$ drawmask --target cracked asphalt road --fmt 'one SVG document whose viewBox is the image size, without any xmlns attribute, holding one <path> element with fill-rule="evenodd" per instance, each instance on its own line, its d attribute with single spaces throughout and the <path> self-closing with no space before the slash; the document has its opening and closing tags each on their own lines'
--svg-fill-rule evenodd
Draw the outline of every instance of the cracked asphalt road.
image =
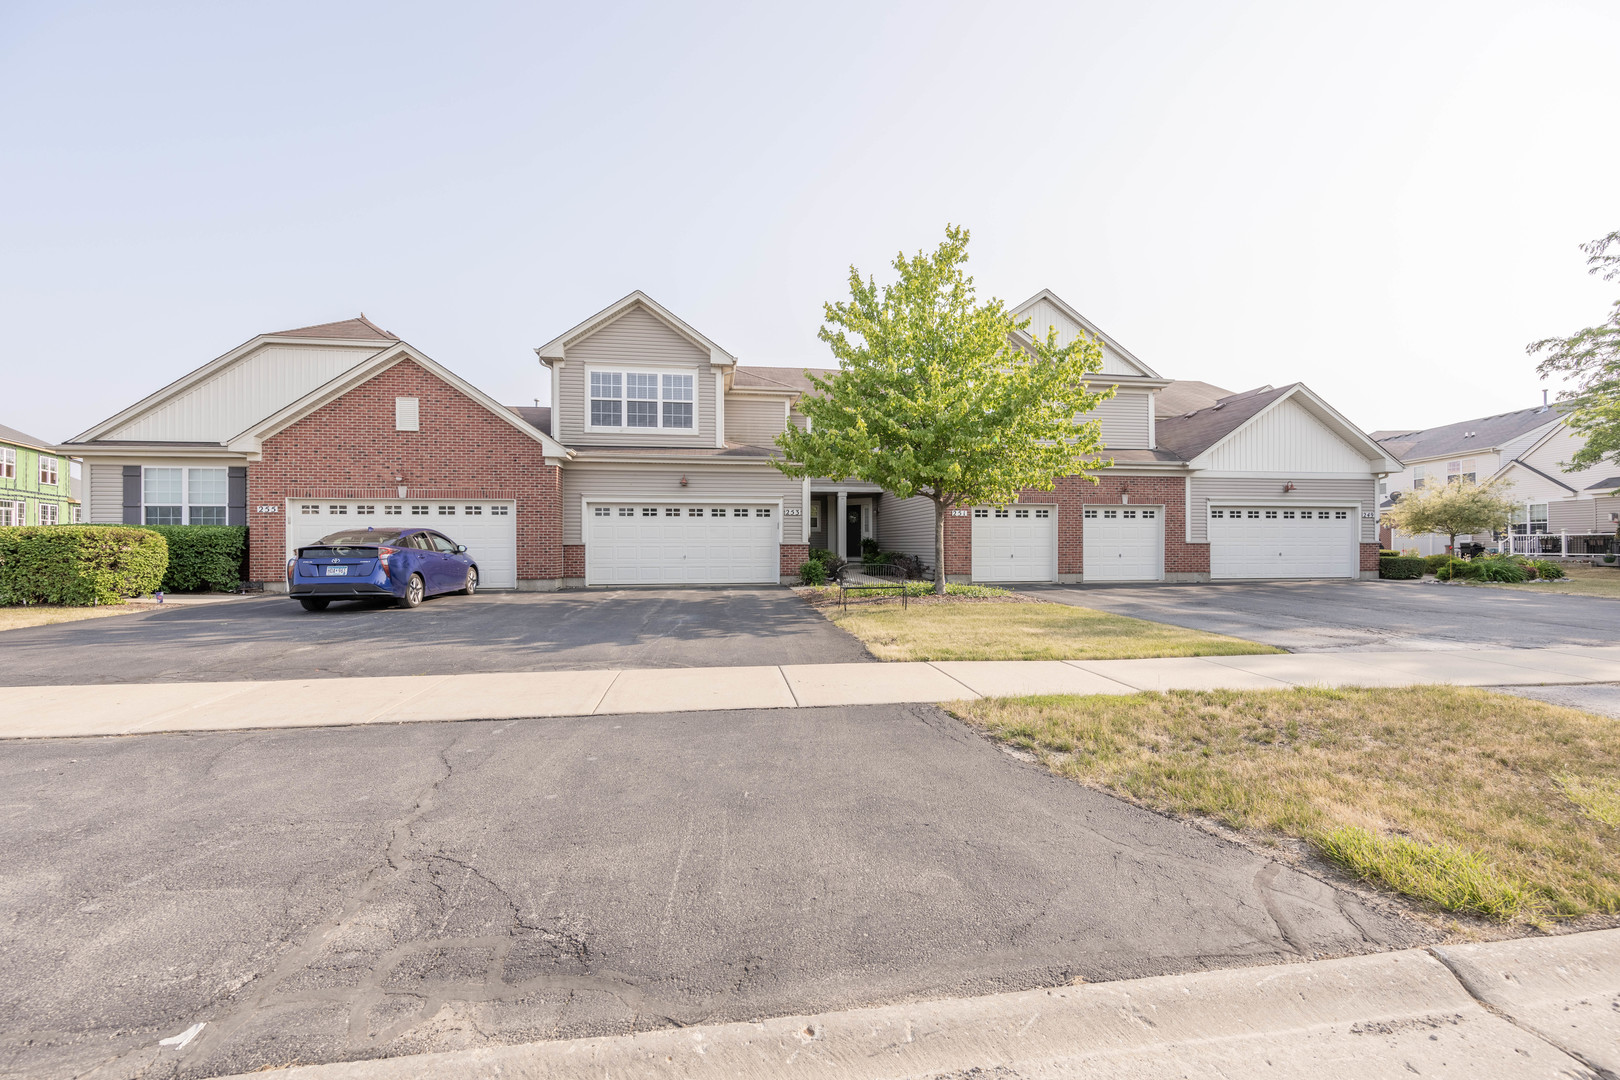
<svg viewBox="0 0 1620 1080">
<path fill-rule="evenodd" d="M 1070 783 L 1007 755 L 935 707 L 894 706 L 46 740 L 8 744 L 0 769 L 7 856 L 0 864 L 0 1074 L 9 1077 L 199 1077 L 296 1062 L 320 1062 L 844 1008 L 920 997 L 979 993 L 1405 947 L 1434 940 L 1424 925 L 1255 853 Z M 183 1049 L 157 1044 L 201 1021 L 208 1026 Z"/>
</svg>

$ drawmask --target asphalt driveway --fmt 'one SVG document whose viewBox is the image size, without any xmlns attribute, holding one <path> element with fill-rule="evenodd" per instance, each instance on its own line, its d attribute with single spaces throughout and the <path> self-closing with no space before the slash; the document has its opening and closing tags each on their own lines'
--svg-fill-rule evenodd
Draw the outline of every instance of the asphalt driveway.
<svg viewBox="0 0 1620 1080">
<path fill-rule="evenodd" d="M 7 856 L 0 866 L 0 1076 L 195 1077 L 305 1063 L 847 1008 L 920 996 L 971 994 L 1404 947 L 1434 940 L 1432 931 L 1397 912 L 1244 848 L 1065 781 L 1008 755 L 932 706 L 690 714 L 19 742 L 0 759 Z M 200 1022 L 208 1025 L 184 1049 L 157 1045 Z"/>
<path fill-rule="evenodd" d="M 1048 600 L 1206 631 L 1227 634 L 1296 651 L 1318 651 L 1401 648 L 1436 649 L 1570 645 L 1611 645 L 1620 640 L 1620 603 L 1612 599 L 1445 585 L 1431 582 L 1377 581 L 1347 582 L 1305 581 L 1298 582 L 1058 586 L 1028 588 L 1029 592 Z"/>
<path fill-rule="evenodd" d="M 874 660 L 860 641 L 830 623 L 786 587 L 504 593 L 435 597 L 413 611 L 361 602 L 338 603 L 322 613 L 309 613 L 287 597 L 270 596 L 8 631 L 0 637 L 0 686 L 183 681 L 213 681 L 534 671 L 556 669 L 690 667 L 856 662 Z"/>
</svg>

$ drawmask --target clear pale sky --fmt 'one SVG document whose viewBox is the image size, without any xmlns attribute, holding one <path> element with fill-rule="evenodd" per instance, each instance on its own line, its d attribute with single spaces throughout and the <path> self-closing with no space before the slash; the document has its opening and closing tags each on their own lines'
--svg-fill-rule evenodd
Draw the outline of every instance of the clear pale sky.
<svg viewBox="0 0 1620 1080">
<path fill-rule="evenodd" d="M 643 289 L 747 363 L 822 365 L 821 303 L 843 295 L 850 264 L 883 277 L 895 252 L 934 247 L 948 221 L 973 229 L 972 268 L 982 293 L 1016 302 L 1048 286 L 1163 374 L 1239 389 L 1303 380 L 1366 429 L 1440 424 L 1538 403 L 1541 389 L 1523 345 L 1600 322 L 1616 287 L 1586 276 L 1578 244 L 1620 227 L 1620 95 L 1612 75 L 1620 3 L 1470 3 L 630 4 L 117 4 L 11 1 L 0 7 L 0 421 L 51 440 L 69 437 L 258 333 L 366 314 L 509 404 L 546 396 L 532 348 L 634 289 Z"/>
</svg>

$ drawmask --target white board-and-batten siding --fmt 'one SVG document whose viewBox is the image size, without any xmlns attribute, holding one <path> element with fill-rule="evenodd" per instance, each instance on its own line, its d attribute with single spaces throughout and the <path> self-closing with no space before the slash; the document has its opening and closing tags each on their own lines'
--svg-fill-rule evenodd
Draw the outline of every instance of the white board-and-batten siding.
<svg viewBox="0 0 1620 1080">
<path fill-rule="evenodd" d="M 773 448 L 775 437 L 785 429 L 786 402 L 778 398 L 755 398 L 729 394 L 725 403 L 725 436 L 728 443 Z"/>
<path fill-rule="evenodd" d="M 635 307 L 602 328 L 565 347 L 565 361 L 558 372 L 557 439 L 568 446 L 715 446 L 716 390 L 709 354 L 641 307 Z M 592 368 L 619 369 L 648 368 L 694 375 L 694 428 L 689 431 L 664 429 L 635 429 L 623 431 L 586 431 L 589 405 L 587 371 Z"/>
<path fill-rule="evenodd" d="M 355 367 L 381 350 L 376 342 L 351 347 L 280 344 L 262 346 L 175 397 L 99 436 L 103 439 L 137 441 L 224 442 Z"/>
<path fill-rule="evenodd" d="M 1255 418 L 1205 453 L 1205 468 L 1216 471 L 1272 471 L 1334 473 L 1371 472 L 1372 462 L 1360 451 L 1328 428 L 1305 407 L 1290 399 L 1285 399 Z"/>
<path fill-rule="evenodd" d="M 1034 338 L 1044 340 L 1050 328 L 1056 328 L 1059 346 L 1067 345 L 1083 331 L 1082 327 L 1060 311 L 1049 301 L 1043 299 L 1032 305 L 1025 315 L 1030 320 L 1025 332 Z M 1106 343 L 1102 343 L 1104 374 L 1141 376 L 1148 374 L 1127 360 Z"/>
<path fill-rule="evenodd" d="M 1208 507 L 1211 500 L 1218 504 L 1251 503 L 1258 507 L 1322 506 L 1345 507 L 1357 515 L 1377 508 L 1376 482 L 1369 476 L 1365 478 L 1302 478 L 1290 481 L 1279 478 L 1231 477 L 1192 477 L 1189 482 L 1189 500 L 1187 530 L 1188 542 L 1208 543 Z M 1362 543 L 1378 542 L 1378 523 L 1376 519 L 1361 518 L 1360 537 Z M 1296 485 L 1293 491 L 1283 492 L 1287 481 Z"/>
<path fill-rule="evenodd" d="M 751 467 L 724 466 L 690 462 L 650 463 L 574 462 L 562 470 L 563 544 L 583 544 L 582 507 L 584 500 L 637 504 L 729 506 L 734 499 L 745 505 L 780 500 L 784 511 L 799 511 L 795 514 L 782 513 L 782 544 L 804 543 L 807 524 L 803 511 L 804 482 L 786 477 L 768 464 Z M 682 476 L 688 480 L 685 488 L 679 483 Z"/>
</svg>

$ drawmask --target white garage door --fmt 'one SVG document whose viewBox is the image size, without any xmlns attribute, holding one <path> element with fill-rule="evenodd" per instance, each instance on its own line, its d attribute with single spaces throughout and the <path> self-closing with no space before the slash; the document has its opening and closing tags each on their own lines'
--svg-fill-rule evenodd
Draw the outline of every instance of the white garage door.
<svg viewBox="0 0 1620 1080">
<path fill-rule="evenodd" d="M 1106 581 L 1155 581 L 1163 578 L 1163 507 L 1085 507 L 1082 519 L 1083 553 L 1082 579 L 1087 582 Z"/>
<path fill-rule="evenodd" d="M 1056 515 L 1053 507 L 1012 506 L 1002 508 L 980 507 L 973 509 L 972 532 L 972 577 L 977 582 L 1008 582 L 1051 581 L 1056 579 Z"/>
<path fill-rule="evenodd" d="M 1358 516 L 1349 509 L 1325 507 L 1297 508 L 1230 506 L 1209 509 L 1209 536 L 1211 547 L 1211 577 L 1215 579 L 1352 578 L 1359 576 Z"/>
<path fill-rule="evenodd" d="M 703 504 L 589 503 L 585 506 L 586 582 L 591 585 L 657 584 L 773 584 L 779 582 L 780 507 L 716 502 Z"/>
<path fill-rule="evenodd" d="M 515 503 L 510 500 L 419 500 L 387 501 L 326 499 L 318 501 L 294 499 L 287 503 L 287 534 L 289 559 L 294 549 L 316 542 L 325 535 L 345 529 L 419 527 L 432 528 L 466 547 L 479 566 L 480 588 L 516 588 L 516 526 Z"/>
</svg>

